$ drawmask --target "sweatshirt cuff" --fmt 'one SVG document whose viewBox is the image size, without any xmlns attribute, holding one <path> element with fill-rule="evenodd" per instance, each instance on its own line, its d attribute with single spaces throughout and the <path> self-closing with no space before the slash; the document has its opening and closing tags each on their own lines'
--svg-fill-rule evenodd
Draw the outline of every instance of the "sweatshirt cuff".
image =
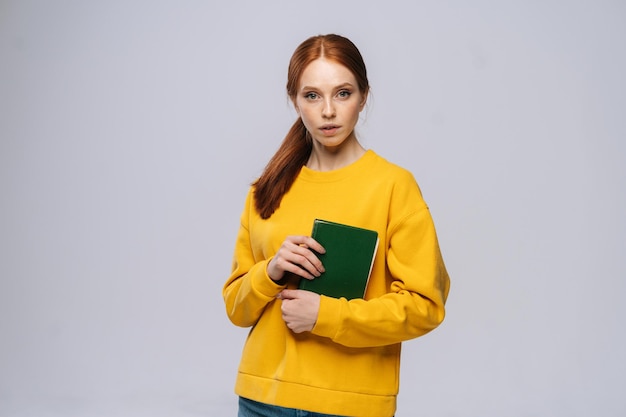
<svg viewBox="0 0 626 417">
<path fill-rule="evenodd" d="M 265 260 L 263 265 L 259 265 L 261 266 L 259 273 L 256 275 L 255 286 L 257 291 L 264 295 L 268 297 L 275 297 L 281 290 L 285 288 L 286 283 L 278 282 L 272 280 L 269 276 L 267 272 L 267 266 L 272 258 Z"/>
<path fill-rule="evenodd" d="M 332 339 L 336 336 L 338 319 L 341 316 L 343 308 L 343 304 L 347 302 L 345 299 L 338 299 L 322 295 L 320 298 L 320 305 L 317 320 L 315 325 L 311 332 L 319 336 L 327 337 Z"/>
</svg>

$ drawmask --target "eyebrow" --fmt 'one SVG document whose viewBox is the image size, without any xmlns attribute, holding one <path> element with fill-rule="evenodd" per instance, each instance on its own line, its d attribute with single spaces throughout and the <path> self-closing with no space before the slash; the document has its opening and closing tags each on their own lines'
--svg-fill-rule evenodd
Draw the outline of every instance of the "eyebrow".
<svg viewBox="0 0 626 417">
<path fill-rule="evenodd" d="M 335 90 L 337 90 L 342 89 L 347 87 L 354 88 L 354 87 L 351 83 L 347 82 L 345 82 L 333 88 Z M 303 86 L 300 90 L 300 91 L 313 90 L 317 90 L 320 88 L 309 86 Z"/>
</svg>

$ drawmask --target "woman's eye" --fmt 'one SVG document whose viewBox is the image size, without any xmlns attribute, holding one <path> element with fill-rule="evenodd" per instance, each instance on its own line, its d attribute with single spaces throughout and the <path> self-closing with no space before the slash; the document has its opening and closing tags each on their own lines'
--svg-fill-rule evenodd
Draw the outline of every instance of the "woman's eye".
<svg viewBox="0 0 626 417">
<path fill-rule="evenodd" d="M 316 93 L 311 92 L 306 94 L 304 96 L 306 99 L 313 100 L 317 98 L 318 97 Z"/>
<path fill-rule="evenodd" d="M 338 96 L 342 98 L 346 98 L 350 97 L 351 93 L 352 92 L 345 90 L 343 90 L 338 93 Z"/>
</svg>

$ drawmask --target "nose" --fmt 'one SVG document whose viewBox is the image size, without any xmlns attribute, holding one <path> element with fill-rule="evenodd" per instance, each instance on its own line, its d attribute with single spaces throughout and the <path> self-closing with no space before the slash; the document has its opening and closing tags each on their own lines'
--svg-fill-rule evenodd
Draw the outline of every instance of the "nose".
<svg viewBox="0 0 626 417">
<path fill-rule="evenodd" d="M 334 104 L 331 98 L 329 98 L 324 101 L 324 103 L 322 111 L 322 116 L 325 118 L 333 118 L 335 115 L 335 109 Z"/>
</svg>

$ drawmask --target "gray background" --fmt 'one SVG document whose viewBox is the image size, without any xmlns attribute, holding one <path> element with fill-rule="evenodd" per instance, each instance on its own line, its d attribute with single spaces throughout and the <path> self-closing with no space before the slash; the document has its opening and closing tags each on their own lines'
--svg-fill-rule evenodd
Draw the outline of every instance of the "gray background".
<svg viewBox="0 0 626 417">
<path fill-rule="evenodd" d="M 248 184 L 258 175 L 295 118 L 284 91 L 287 62 L 296 45 L 312 34 L 335 32 L 349 37 L 362 49 L 374 91 L 358 131 L 365 146 L 414 172 L 434 215 L 444 256 L 453 281 L 445 323 L 431 335 L 404 344 L 398 416 L 622 416 L 626 413 L 625 256 L 625 248 L 626 4 L 622 1 L 313 1 L 4 1 L 0 1 L 0 416 L 226 416 L 235 414 L 234 378 L 246 330 L 231 326 L 224 312 L 220 289 L 228 275 L 240 211 Z"/>
</svg>

